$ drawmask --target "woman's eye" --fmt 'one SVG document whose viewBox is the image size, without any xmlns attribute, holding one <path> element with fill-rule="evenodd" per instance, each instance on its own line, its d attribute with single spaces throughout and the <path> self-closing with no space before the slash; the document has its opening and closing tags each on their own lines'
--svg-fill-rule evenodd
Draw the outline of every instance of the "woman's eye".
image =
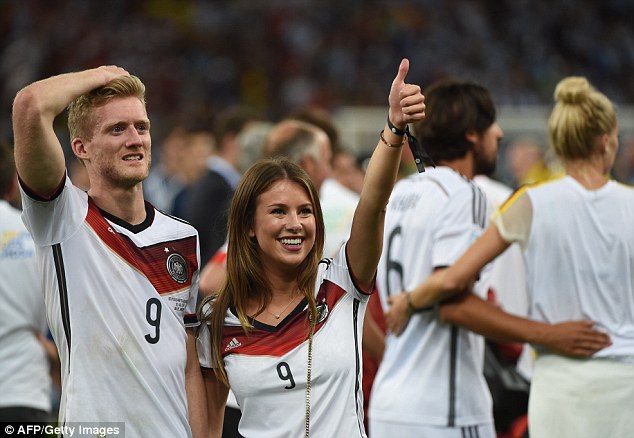
<svg viewBox="0 0 634 438">
<path fill-rule="evenodd" d="M 277 208 L 272 210 L 272 214 L 279 215 L 284 214 L 284 210 L 280 208 Z"/>
</svg>

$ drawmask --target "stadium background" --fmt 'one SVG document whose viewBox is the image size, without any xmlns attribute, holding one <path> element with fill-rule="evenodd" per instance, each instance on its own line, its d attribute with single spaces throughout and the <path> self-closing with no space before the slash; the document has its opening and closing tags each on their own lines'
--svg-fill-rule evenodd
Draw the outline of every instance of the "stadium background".
<svg viewBox="0 0 634 438">
<path fill-rule="evenodd" d="M 425 86 L 443 75 L 475 80 L 489 88 L 499 109 L 499 122 L 505 133 L 502 150 L 519 135 L 535 134 L 545 143 L 546 121 L 555 84 L 566 75 L 583 75 L 619 105 L 622 149 L 634 142 L 634 115 L 630 106 L 634 101 L 634 2 L 627 0 L 408 0 L 215 0 L 107 0 L 0 0 L 0 138 L 11 141 L 11 102 L 16 92 L 26 84 L 49 75 L 107 64 L 120 65 L 142 78 L 147 85 L 155 146 L 179 118 L 210 120 L 230 105 L 243 104 L 253 109 L 263 118 L 275 122 L 292 110 L 309 105 L 321 105 L 333 114 L 346 145 L 360 152 L 376 143 L 376 130 L 383 125 L 387 91 L 401 56 L 411 58 L 409 80 Z M 502 161 L 497 176 L 503 180 L 509 179 Z M 627 179 L 634 171 L 630 166 L 621 179 Z"/>
</svg>

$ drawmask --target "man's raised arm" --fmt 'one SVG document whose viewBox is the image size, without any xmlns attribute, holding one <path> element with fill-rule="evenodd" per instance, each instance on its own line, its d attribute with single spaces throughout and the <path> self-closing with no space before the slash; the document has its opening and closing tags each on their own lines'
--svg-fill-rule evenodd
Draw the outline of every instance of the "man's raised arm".
<svg viewBox="0 0 634 438">
<path fill-rule="evenodd" d="M 64 111 L 67 106 L 75 99 L 86 92 L 104 85 L 114 78 L 128 74 L 124 69 L 114 66 L 103 66 L 98 68 L 74 73 L 63 74 L 32 83 L 21 90 L 16 96 L 13 106 L 13 124 L 16 168 L 20 177 L 31 190 L 44 197 L 51 196 L 62 180 L 65 170 L 65 162 L 63 150 L 54 131 L 53 124 L 55 117 Z"/>
</svg>

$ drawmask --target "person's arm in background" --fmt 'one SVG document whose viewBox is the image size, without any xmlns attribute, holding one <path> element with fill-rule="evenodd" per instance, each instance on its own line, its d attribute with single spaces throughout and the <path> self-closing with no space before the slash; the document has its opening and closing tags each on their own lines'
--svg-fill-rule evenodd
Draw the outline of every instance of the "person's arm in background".
<svg viewBox="0 0 634 438">
<path fill-rule="evenodd" d="M 346 246 L 347 256 L 353 275 L 362 289 L 369 290 L 374 279 L 381 251 L 385 213 L 385 208 L 395 182 L 401 158 L 403 137 L 393 133 L 386 124 L 382 135 L 386 142 L 379 140 L 370 160 L 364 180 L 362 192 L 353 219 L 350 237 Z M 425 116 L 424 98 L 419 86 L 405 83 L 405 79 L 409 69 L 409 60 L 402 59 L 398 73 L 392 84 L 389 95 L 389 118 L 396 128 L 404 129 L 408 123 L 420 120 Z"/>
<path fill-rule="evenodd" d="M 386 313 L 386 320 L 390 331 L 397 334 L 401 332 L 408 320 L 410 315 L 414 309 L 423 309 L 433 305 L 444 299 L 448 299 L 457 294 L 469 291 L 484 266 L 504 251 L 509 245 L 501 237 L 494 226 L 489 226 L 485 231 L 465 253 L 450 267 L 436 270 L 421 283 L 410 291 L 391 296 L 388 300 L 390 307 Z"/>
<path fill-rule="evenodd" d="M 609 338 L 606 334 L 592 328 L 593 323 L 589 321 L 572 321 L 552 325 L 519 317 L 506 313 L 500 308 L 479 298 L 471 292 L 471 286 L 482 268 L 505 250 L 509 245 L 501 236 L 496 226 L 492 223 L 480 238 L 450 267 L 436 271 L 423 282 L 409 293 L 400 294 L 390 298 L 391 307 L 386 314 L 386 320 L 391 331 L 398 334 L 404 327 L 411 313 L 442 300 L 439 311 L 440 317 L 445 321 L 459 325 L 492 339 L 502 341 L 527 342 L 544 346 L 560 354 L 576 356 L 589 356 L 611 344 Z"/>
<path fill-rule="evenodd" d="M 440 317 L 443 321 L 458 325 L 496 341 L 511 342 L 522 342 L 543 346 L 558 354 L 579 357 L 588 357 L 611 344 L 609 335 L 593 329 L 593 321 L 571 321 L 554 324 L 549 324 L 515 316 L 504 311 L 498 306 L 484 300 L 472 293 L 463 293 L 441 304 L 439 310 Z"/>
</svg>

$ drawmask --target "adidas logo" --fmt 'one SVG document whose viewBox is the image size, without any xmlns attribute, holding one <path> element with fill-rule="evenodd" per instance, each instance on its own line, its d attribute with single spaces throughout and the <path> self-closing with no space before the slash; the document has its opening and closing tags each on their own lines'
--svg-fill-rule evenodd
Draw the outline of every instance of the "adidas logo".
<svg viewBox="0 0 634 438">
<path fill-rule="evenodd" d="M 234 337 L 229 343 L 226 347 L 224 351 L 226 352 L 242 345 L 238 340 Z"/>
</svg>

